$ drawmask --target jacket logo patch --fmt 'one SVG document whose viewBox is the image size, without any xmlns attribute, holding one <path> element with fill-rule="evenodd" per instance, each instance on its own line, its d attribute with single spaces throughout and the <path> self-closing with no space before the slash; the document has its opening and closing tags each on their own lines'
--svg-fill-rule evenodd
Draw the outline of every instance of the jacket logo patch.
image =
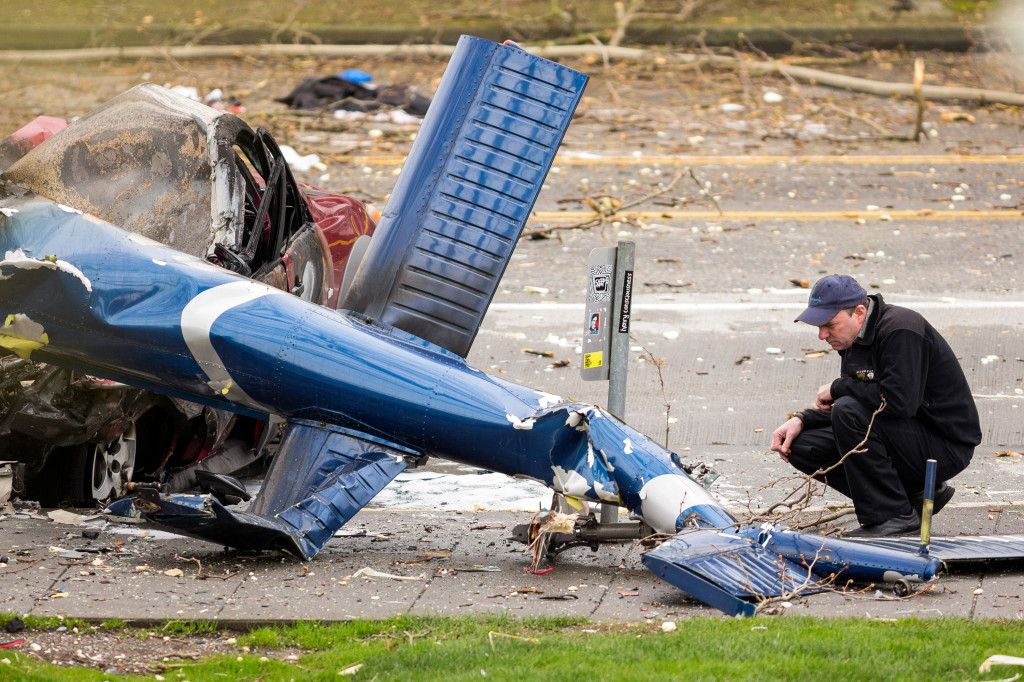
<svg viewBox="0 0 1024 682">
<path fill-rule="evenodd" d="M 872 369 L 858 370 L 855 375 L 857 379 L 864 382 L 868 382 L 873 381 L 875 375 Z"/>
</svg>

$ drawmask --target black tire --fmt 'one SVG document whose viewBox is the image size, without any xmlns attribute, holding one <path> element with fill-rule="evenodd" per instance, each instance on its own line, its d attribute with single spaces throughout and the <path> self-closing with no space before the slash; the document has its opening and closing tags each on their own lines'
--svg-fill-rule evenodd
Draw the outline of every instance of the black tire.
<svg viewBox="0 0 1024 682">
<path fill-rule="evenodd" d="M 50 454 L 45 468 L 33 482 L 35 495 L 44 506 L 54 506 L 63 503 L 83 504 L 93 506 L 104 501 L 120 497 L 126 482 L 131 480 L 134 467 L 135 455 L 134 427 L 112 444 L 89 443 L 59 448 Z"/>
</svg>

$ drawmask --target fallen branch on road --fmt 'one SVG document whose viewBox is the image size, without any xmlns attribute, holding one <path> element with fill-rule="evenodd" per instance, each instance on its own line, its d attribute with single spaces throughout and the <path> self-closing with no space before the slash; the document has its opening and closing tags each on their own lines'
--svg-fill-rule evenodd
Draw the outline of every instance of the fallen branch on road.
<svg viewBox="0 0 1024 682">
<path fill-rule="evenodd" d="M 61 63 L 120 59 L 131 60 L 161 58 L 177 60 L 223 58 L 318 57 L 327 58 L 368 57 L 425 57 L 448 58 L 454 50 L 454 46 L 438 45 L 318 45 L 267 44 L 249 45 L 94 48 L 75 50 L 0 50 L 0 64 Z M 749 73 L 776 74 L 814 84 L 887 97 L 898 96 L 911 98 L 915 96 L 913 83 L 898 83 L 879 81 L 833 73 L 817 69 L 778 62 L 755 61 L 717 55 L 695 54 L 601 45 L 553 45 L 528 47 L 530 53 L 547 58 L 577 58 L 596 56 L 602 59 L 643 60 L 658 58 L 677 64 L 709 63 L 723 68 L 744 69 Z M 925 99 L 931 101 L 962 100 L 1024 107 L 1024 93 L 967 87 L 924 85 L 922 91 Z"/>
</svg>

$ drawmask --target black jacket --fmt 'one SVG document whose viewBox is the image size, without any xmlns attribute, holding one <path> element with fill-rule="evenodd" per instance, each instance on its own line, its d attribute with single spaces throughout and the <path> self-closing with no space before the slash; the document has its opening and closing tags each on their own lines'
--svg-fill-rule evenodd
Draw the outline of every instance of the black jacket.
<svg viewBox="0 0 1024 682">
<path fill-rule="evenodd" d="M 871 295 L 874 306 L 861 334 L 849 349 L 839 352 L 842 359 L 840 377 L 831 384 L 832 399 L 851 396 L 872 410 L 878 409 L 883 395 L 887 405 L 878 418 L 880 425 L 891 419 L 916 419 L 949 441 L 974 448 L 982 438 L 977 408 L 960 364 L 947 342 L 919 313 L 909 309 L 885 304 L 881 295 Z M 807 410 L 799 415 L 807 429 L 829 424 L 830 414 L 818 410 Z"/>
</svg>

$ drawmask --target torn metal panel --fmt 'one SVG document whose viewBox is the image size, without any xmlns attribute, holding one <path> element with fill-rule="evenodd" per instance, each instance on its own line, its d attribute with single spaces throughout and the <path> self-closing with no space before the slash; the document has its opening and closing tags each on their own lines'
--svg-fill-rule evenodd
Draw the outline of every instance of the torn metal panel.
<svg viewBox="0 0 1024 682">
<path fill-rule="evenodd" d="M 942 568 L 941 561 L 911 552 L 890 549 L 877 543 L 859 542 L 792 531 L 780 526 L 766 524 L 722 531 L 702 530 L 679 533 L 643 556 L 642 561 L 658 575 L 691 595 L 732 615 L 754 615 L 754 603 L 768 598 L 813 593 L 832 586 L 837 582 L 894 582 L 905 578 L 916 582 L 931 580 Z"/>
<path fill-rule="evenodd" d="M 18 181 L 0 188 L 0 216 L 13 217 L 20 210 L 12 204 L 29 189 L 56 201 L 56 208 L 82 216 L 85 222 L 116 221 L 138 243 L 148 237 L 174 247 L 178 253 L 152 261 L 163 268 L 186 252 L 313 302 L 335 307 L 354 240 L 367 239 L 376 227 L 362 202 L 306 186 L 297 186 L 274 140 L 263 130 L 254 131 L 237 117 L 217 111 L 154 85 L 140 85 L 88 114 L 54 137 L 67 123 L 42 118 L 3 141 L 5 181 Z M 145 460 L 138 471 L 177 487 L 196 483 L 189 468 L 199 463 L 211 470 L 227 473 L 255 461 L 263 451 L 267 430 L 173 398 L 144 403 L 161 414 L 150 418 L 158 428 L 144 428 L 140 448 Z M 17 448 L 38 474 L 47 459 L 68 460 L 67 448 L 92 440 L 98 452 L 110 449 L 128 424 L 117 418 L 101 428 L 61 434 L 30 428 L 24 417 L 30 412 L 65 414 L 69 425 L 82 423 L 69 414 L 88 410 L 93 400 L 86 391 L 63 396 L 58 410 L 27 390 L 14 413 L 0 413 L 0 447 Z M 88 292 L 93 284 L 60 255 L 87 242 L 88 226 L 80 224 L 78 241 L 59 242 L 47 254 L 16 248 L 4 254 L 4 270 L 42 268 L 62 270 L 78 278 Z M 27 357 L 49 340 L 44 327 L 17 310 L 0 322 L 0 348 Z M 206 352 L 209 367 L 216 363 L 216 352 Z M 228 385 L 211 376 L 215 391 Z M 139 410 L 125 410 L 140 418 Z"/>
<path fill-rule="evenodd" d="M 233 244 L 242 227 L 240 222 L 244 185 L 229 163 L 232 138 L 245 125 L 238 119 L 185 98 L 169 96 L 165 89 L 145 84 L 129 90 L 77 120 L 48 141 L 12 164 L 3 175 L 4 179 L 66 205 L 197 256 L 212 254 L 214 243 Z M 189 226 L 206 226 L 199 231 Z"/>
<path fill-rule="evenodd" d="M 981 536 L 940 537 L 932 536 L 927 554 L 948 564 L 1024 559 L 1024 535 L 987 535 Z M 920 547 L 920 538 L 879 538 L 871 541 L 871 545 L 907 552 L 918 552 Z M 864 540 L 850 540 L 862 545 Z"/>
<path fill-rule="evenodd" d="M 247 511 L 229 509 L 214 495 L 162 495 L 154 491 L 144 492 L 134 499 L 127 498 L 110 507 L 114 513 L 125 515 L 135 514 L 186 534 L 242 549 L 253 550 L 281 549 L 305 558 L 312 558 L 341 527 L 417 457 L 416 453 L 392 447 L 376 439 L 369 439 L 349 430 L 294 421 L 290 426 L 261 491 Z"/>
</svg>

